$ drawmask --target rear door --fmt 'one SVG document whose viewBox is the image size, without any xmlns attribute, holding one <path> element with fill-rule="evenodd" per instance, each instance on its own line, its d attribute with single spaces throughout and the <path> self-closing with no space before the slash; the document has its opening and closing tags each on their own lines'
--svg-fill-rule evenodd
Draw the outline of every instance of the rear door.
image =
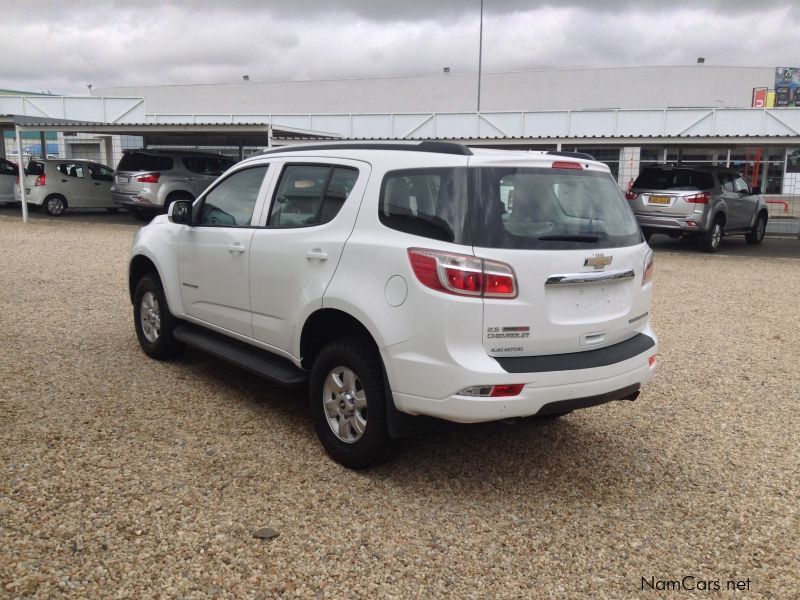
<svg viewBox="0 0 800 600">
<path fill-rule="evenodd" d="M 197 197 L 206 189 L 223 173 L 236 163 L 223 157 L 187 156 L 181 159 L 184 167 L 187 172 L 185 179 L 188 188 Z"/>
<path fill-rule="evenodd" d="M 269 208 L 261 220 L 264 227 L 256 230 L 252 243 L 250 270 L 253 333 L 256 339 L 291 354 L 298 351 L 291 346 L 299 337 L 297 330 L 311 312 L 322 307 L 322 298 L 338 264 L 345 243 L 352 231 L 370 171 L 369 164 L 358 161 L 304 158 L 282 161 L 274 167 L 280 174 L 274 187 Z"/>
<path fill-rule="evenodd" d="M 735 219 L 735 227 L 740 228 L 746 228 L 750 226 L 752 222 L 754 213 L 758 203 L 758 196 L 751 194 L 751 188 L 743 178 L 739 175 L 735 175 L 733 182 L 736 206 Z"/>
<path fill-rule="evenodd" d="M 632 337 L 646 325 L 651 285 L 643 286 L 643 273 L 649 250 L 642 240 L 634 216 L 609 173 L 600 167 L 575 168 L 478 167 L 472 169 L 471 213 L 480 220 L 472 225 L 475 255 L 511 265 L 516 275 L 518 294 L 514 299 L 484 298 L 483 345 L 488 354 L 498 357 L 555 354 L 583 351 L 614 344 Z M 508 197 L 514 198 L 509 208 Z"/>
</svg>

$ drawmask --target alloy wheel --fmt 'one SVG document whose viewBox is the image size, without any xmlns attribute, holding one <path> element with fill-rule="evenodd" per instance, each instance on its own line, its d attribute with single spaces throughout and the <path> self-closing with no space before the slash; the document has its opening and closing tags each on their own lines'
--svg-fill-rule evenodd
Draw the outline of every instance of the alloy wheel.
<svg viewBox="0 0 800 600">
<path fill-rule="evenodd" d="M 140 321 L 143 333 L 148 342 L 155 343 L 159 338 L 161 326 L 160 310 L 158 301 L 153 293 L 149 291 L 142 296 L 140 304 Z"/>
<path fill-rule="evenodd" d="M 328 424 L 336 437 L 344 443 L 355 443 L 362 437 L 366 429 L 367 421 L 367 400 L 365 390 L 356 373 L 348 367 L 339 366 L 332 369 L 327 376 L 323 388 L 323 406 Z"/>
</svg>

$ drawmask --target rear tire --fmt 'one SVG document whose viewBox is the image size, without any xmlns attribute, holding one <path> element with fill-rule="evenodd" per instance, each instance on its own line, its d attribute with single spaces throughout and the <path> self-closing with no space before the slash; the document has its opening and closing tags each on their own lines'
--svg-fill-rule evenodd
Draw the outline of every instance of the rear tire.
<svg viewBox="0 0 800 600">
<path fill-rule="evenodd" d="M 745 239 L 748 244 L 761 244 L 765 235 L 767 220 L 766 214 L 760 213 L 751 231 L 745 234 Z"/>
<path fill-rule="evenodd" d="M 55 194 L 47 197 L 44 201 L 43 205 L 47 213 L 51 216 L 56 217 L 63 216 L 67 208 L 67 201 L 65 197 L 57 194 Z"/>
<path fill-rule="evenodd" d="M 710 229 L 701 239 L 701 248 L 704 252 L 713 253 L 719 251 L 724 233 L 724 220 L 718 215 L 714 220 Z"/>
<path fill-rule="evenodd" d="M 324 347 L 314 362 L 310 378 L 310 410 L 316 431 L 322 445 L 332 459 L 349 469 L 364 469 L 385 462 L 391 444 L 387 427 L 386 408 L 387 396 L 382 367 L 377 349 L 366 340 L 357 338 L 345 338 L 333 342 Z"/>
<path fill-rule="evenodd" d="M 186 345 L 174 339 L 173 332 L 179 321 L 170 313 L 162 285 L 157 275 L 150 273 L 141 277 L 136 286 L 134 296 L 134 321 L 137 338 L 143 351 L 152 358 L 160 360 L 168 359 L 176 356 L 184 350 Z"/>
</svg>

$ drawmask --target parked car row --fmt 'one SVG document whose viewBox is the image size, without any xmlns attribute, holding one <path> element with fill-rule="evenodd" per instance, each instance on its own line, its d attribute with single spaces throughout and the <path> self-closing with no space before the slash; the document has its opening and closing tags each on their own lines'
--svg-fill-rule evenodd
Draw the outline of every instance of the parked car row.
<svg viewBox="0 0 800 600">
<path fill-rule="evenodd" d="M 124 208 L 141 220 L 149 221 L 155 214 L 166 212 L 170 204 L 179 200 L 194 200 L 216 179 L 237 162 L 232 159 L 216 154 L 187 151 L 161 150 L 126 150 L 115 171 L 94 161 L 74 159 L 54 159 L 31 161 L 26 169 L 25 190 L 27 202 L 35 209 L 42 205 L 51 216 L 60 216 L 69 208 Z M 654 234 L 699 239 L 703 251 L 714 252 L 720 249 L 723 236 L 743 234 L 749 244 L 759 244 L 764 238 L 768 217 L 767 208 L 758 188 L 752 188 L 736 170 L 722 167 L 694 167 L 662 165 L 644 168 L 625 195 L 647 240 Z M 0 202 L 19 201 L 19 190 L 15 188 L 17 167 L 3 158 L 0 162 Z M 509 206 L 513 199 L 509 196 L 503 200 Z"/>
<path fill-rule="evenodd" d="M 193 200 L 227 169 L 237 162 L 222 155 L 185 151 L 135 150 L 125 151 L 116 172 L 105 165 L 84 159 L 59 159 L 31 160 L 25 170 L 25 201 L 34 211 L 41 207 L 51 216 L 61 216 L 69 208 L 104 208 L 112 211 L 123 208 L 142 220 L 150 220 L 154 215 L 165 211 L 171 203 L 177 200 Z M 2 158 L 0 162 L 0 202 L 21 202 L 17 166 Z"/>
</svg>

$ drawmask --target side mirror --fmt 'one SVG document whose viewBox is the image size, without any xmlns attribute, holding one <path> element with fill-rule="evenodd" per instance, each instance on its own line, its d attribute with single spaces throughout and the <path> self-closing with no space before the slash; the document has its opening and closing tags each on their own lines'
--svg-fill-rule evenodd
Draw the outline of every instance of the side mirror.
<svg viewBox="0 0 800 600">
<path fill-rule="evenodd" d="M 177 200 L 170 205 L 168 211 L 168 217 L 170 222 L 178 224 L 192 225 L 192 202 L 187 200 Z"/>
<path fill-rule="evenodd" d="M 752 187 L 751 192 L 752 195 L 760 195 L 762 192 L 760 187 L 758 186 L 754 186 L 756 187 Z"/>
</svg>

